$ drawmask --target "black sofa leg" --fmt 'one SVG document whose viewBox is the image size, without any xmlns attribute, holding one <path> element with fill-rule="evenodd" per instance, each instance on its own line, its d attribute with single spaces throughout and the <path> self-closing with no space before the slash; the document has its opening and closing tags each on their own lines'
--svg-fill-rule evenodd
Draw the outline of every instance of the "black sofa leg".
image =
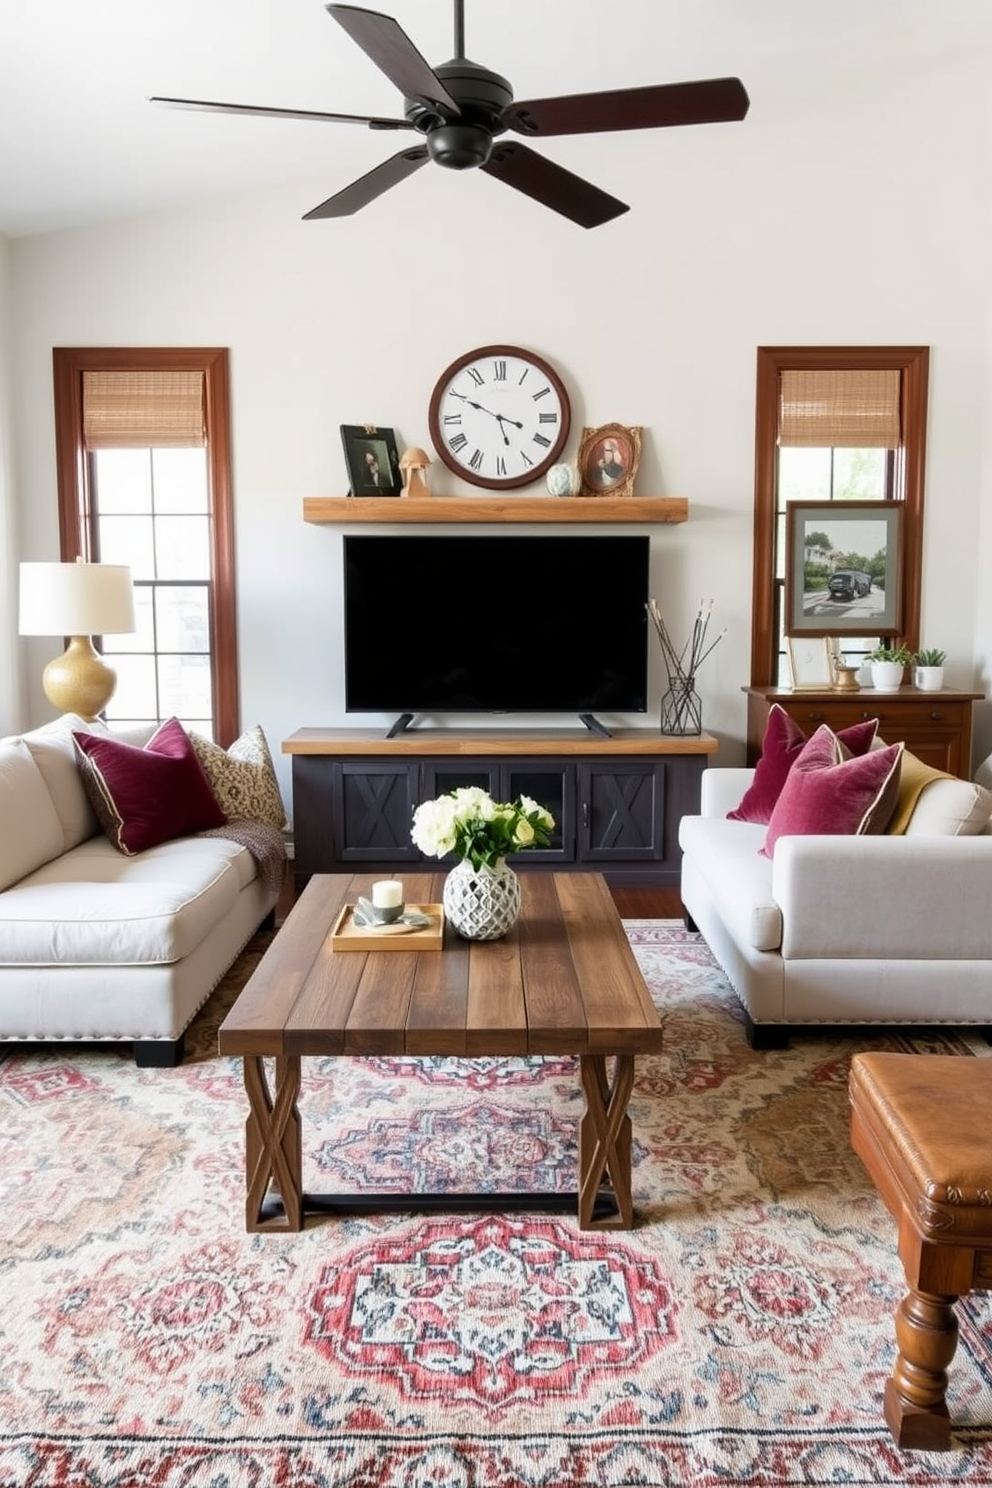
<svg viewBox="0 0 992 1488">
<path fill-rule="evenodd" d="M 745 1011 L 744 1016 L 745 1029 L 748 1045 L 753 1049 L 760 1051 L 784 1049 L 789 1048 L 789 1026 L 780 1024 L 756 1024 Z"/>
<path fill-rule="evenodd" d="M 134 1065 L 144 1068 L 172 1068 L 181 1064 L 184 1056 L 184 1034 L 173 1040 L 162 1040 L 156 1039 L 136 1040 L 133 1045 Z"/>
<path fill-rule="evenodd" d="M 697 925 L 687 910 L 683 906 L 683 922 L 685 930 L 692 933 L 699 933 Z"/>
<path fill-rule="evenodd" d="M 276 927 L 276 911 L 274 906 L 259 925 L 257 929 L 256 933 L 260 932 L 273 931 Z"/>
</svg>

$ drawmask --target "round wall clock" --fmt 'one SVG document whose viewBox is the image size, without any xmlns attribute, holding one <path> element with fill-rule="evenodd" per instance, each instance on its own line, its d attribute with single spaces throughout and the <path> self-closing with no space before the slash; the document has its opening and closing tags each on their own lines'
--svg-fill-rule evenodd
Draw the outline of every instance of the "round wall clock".
<svg viewBox="0 0 992 1488">
<path fill-rule="evenodd" d="M 472 484 L 494 490 L 510 489 L 536 481 L 557 461 L 571 428 L 569 396 L 558 374 L 540 357 L 519 347 L 498 345 L 479 348 L 462 355 L 441 374 L 432 393 L 428 423 L 434 447 L 447 466 Z"/>
</svg>

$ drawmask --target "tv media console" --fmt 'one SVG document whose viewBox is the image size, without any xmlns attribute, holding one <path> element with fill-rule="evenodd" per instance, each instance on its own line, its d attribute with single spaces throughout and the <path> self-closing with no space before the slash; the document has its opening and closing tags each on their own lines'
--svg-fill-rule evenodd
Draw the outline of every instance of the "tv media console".
<svg viewBox="0 0 992 1488">
<path fill-rule="evenodd" d="M 303 727 L 282 742 L 282 752 L 292 756 L 295 886 L 301 892 L 312 875 L 363 871 L 395 874 L 404 866 L 422 871 L 428 862 L 410 840 L 414 807 L 459 786 L 481 786 L 500 802 L 526 793 L 551 812 L 557 824 L 550 847 L 526 851 L 512 861 L 519 869 L 597 871 L 613 886 L 678 886 L 680 874 L 678 831 L 681 816 L 698 812 L 701 772 L 719 744 L 712 735 L 667 736 L 650 729 L 616 729 L 605 739 L 586 728 L 541 731 L 521 729 L 469 731 L 417 728 L 385 738 L 379 731 Z"/>
</svg>

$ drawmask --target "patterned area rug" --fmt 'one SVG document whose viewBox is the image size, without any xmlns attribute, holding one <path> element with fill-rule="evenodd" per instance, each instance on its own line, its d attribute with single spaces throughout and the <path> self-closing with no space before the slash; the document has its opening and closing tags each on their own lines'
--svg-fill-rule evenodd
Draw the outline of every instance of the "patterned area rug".
<svg viewBox="0 0 992 1488">
<path fill-rule="evenodd" d="M 801 1035 L 786 1052 L 749 1051 L 737 1002 L 702 942 L 671 921 L 626 921 L 637 959 L 666 1021 L 666 1053 L 640 1062 L 631 1108 L 638 1228 L 622 1234 L 582 1234 L 569 1215 L 404 1215 L 312 1220 L 299 1236 L 246 1235 L 243 1225 L 243 1094 L 239 1064 L 215 1056 L 217 1026 L 264 947 L 255 941 L 197 1020 L 183 1067 L 139 1071 L 124 1052 L 90 1046 L 7 1051 L 0 1065 L 0 1134 L 5 1219 L 0 1247 L 0 1483 L 5 1488 L 618 1488 L 628 1485 L 992 1484 L 992 1325 L 987 1297 L 965 1300 L 949 1395 L 955 1447 L 949 1454 L 900 1454 L 881 1420 L 882 1388 L 893 1364 L 893 1311 L 903 1291 L 893 1225 L 849 1145 L 846 1083 L 851 1052 L 866 1047 L 990 1055 L 988 1044 L 956 1035 Z M 311 1189 L 573 1188 L 581 1098 L 572 1060 L 304 1061 L 305 1184 Z"/>
</svg>

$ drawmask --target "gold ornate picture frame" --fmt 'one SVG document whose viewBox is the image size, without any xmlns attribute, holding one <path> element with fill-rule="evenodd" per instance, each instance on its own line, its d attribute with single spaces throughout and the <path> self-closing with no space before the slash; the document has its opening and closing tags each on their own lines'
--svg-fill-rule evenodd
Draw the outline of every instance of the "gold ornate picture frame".
<svg viewBox="0 0 992 1488">
<path fill-rule="evenodd" d="M 584 496 L 608 495 L 613 496 L 628 496 L 633 494 L 634 483 L 640 463 L 642 426 L 625 426 L 618 423 L 611 423 L 601 426 L 584 428 L 579 450 L 578 465 L 581 477 L 580 494 Z"/>
</svg>

